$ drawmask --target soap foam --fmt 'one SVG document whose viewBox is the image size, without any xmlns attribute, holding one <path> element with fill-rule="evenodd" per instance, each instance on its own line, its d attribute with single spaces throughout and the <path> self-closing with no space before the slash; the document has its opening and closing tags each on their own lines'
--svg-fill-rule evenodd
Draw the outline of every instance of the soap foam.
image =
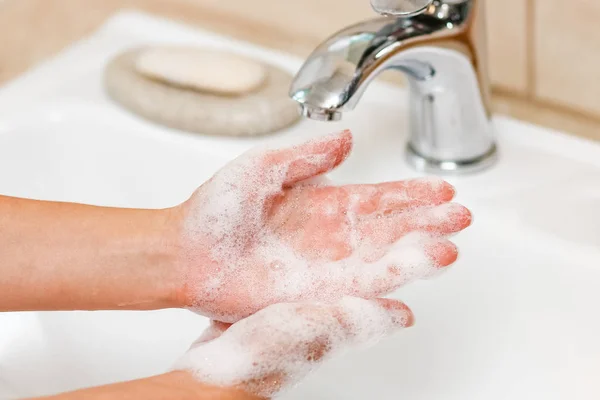
<svg viewBox="0 0 600 400">
<path fill-rule="evenodd" d="M 271 203 L 284 193 L 283 184 L 291 175 L 309 176 L 312 170 L 325 171 L 335 164 L 338 157 L 320 149 L 330 146 L 331 142 L 344 140 L 344 133 L 303 143 L 311 152 L 298 151 L 294 147 L 282 150 L 251 150 L 229 164 L 199 189 L 186 224 L 189 241 L 201 244 L 210 250 L 201 256 L 189 253 L 188 262 L 204 272 L 200 277 L 189 275 L 189 284 L 198 300 L 194 306 L 211 318 L 227 322 L 235 322 L 273 303 L 296 301 L 313 301 L 334 302 L 346 295 L 370 298 L 387 293 L 410 281 L 431 275 L 437 269 L 427 253 L 427 248 L 439 240 L 422 233 L 415 232 L 403 235 L 396 241 L 388 241 L 395 220 L 391 220 L 391 225 L 374 230 L 367 237 L 361 232 L 360 195 L 349 193 L 346 199 L 348 206 L 344 213 L 345 225 L 329 235 L 341 235 L 349 249 L 349 255 L 338 260 L 324 255 L 324 251 L 298 250 L 293 244 L 294 240 L 311 240 L 303 235 L 303 220 L 293 233 L 277 234 L 266 223 Z M 384 218 L 400 218 L 398 224 L 410 221 L 418 228 L 444 222 L 455 212 L 455 207 L 413 209 L 407 217 L 388 216 Z M 335 197 L 331 202 L 311 201 L 297 202 L 306 220 L 315 214 L 326 224 L 328 217 L 336 217 L 332 210 L 318 207 L 340 204 Z M 311 190 L 312 186 L 300 186 L 293 189 L 300 197 L 304 190 Z M 427 179 L 428 184 L 439 185 L 440 179 Z M 398 190 L 398 197 L 404 199 L 408 194 Z M 333 191 L 337 195 L 343 195 L 344 191 Z"/>
<path fill-rule="evenodd" d="M 410 312 L 404 308 L 386 309 L 380 302 L 348 297 L 332 305 L 302 303 L 273 305 L 232 326 L 218 338 L 207 343 L 196 344 L 175 364 L 175 370 L 190 370 L 199 381 L 217 386 L 240 387 L 259 396 L 270 397 L 292 387 L 324 361 L 354 347 L 373 345 L 382 338 L 408 325 L 412 319 Z M 277 385 L 268 384 L 269 377 L 277 377 Z"/>
</svg>

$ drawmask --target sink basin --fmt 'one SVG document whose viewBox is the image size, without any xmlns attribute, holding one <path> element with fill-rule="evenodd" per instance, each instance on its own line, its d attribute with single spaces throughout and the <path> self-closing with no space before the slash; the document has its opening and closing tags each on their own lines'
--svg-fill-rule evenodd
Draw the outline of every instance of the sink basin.
<svg viewBox="0 0 600 400">
<path fill-rule="evenodd" d="M 416 326 L 367 350 L 350 353 L 325 365 L 284 399 L 424 399 L 545 399 L 596 399 L 600 397 L 600 312 L 600 261 L 600 145 L 497 116 L 494 121 L 502 154 L 497 167 L 474 175 L 447 178 L 458 188 L 458 201 L 473 209 L 475 224 L 455 239 L 462 253 L 457 265 L 435 280 L 417 282 L 391 295 L 408 303 L 417 315 Z M 399 104 L 406 109 L 404 90 L 376 82 L 367 92 L 358 108 L 343 121 L 330 124 L 306 121 L 272 136 L 250 139 L 225 139 L 185 133 L 154 125 L 124 111 L 106 98 L 99 83 L 103 64 L 113 53 L 136 44 L 174 42 L 225 46 L 295 70 L 302 60 L 137 13 L 124 13 L 113 18 L 99 31 L 0 91 L 0 194 L 112 206 L 158 208 L 176 205 L 229 160 L 254 145 L 318 135 L 349 127 L 355 132 L 355 150 L 346 163 L 329 176 L 335 183 L 388 181 L 418 176 L 404 161 L 405 118 L 397 112 Z M 207 319 L 179 309 L 151 312 L 0 313 L 0 399 L 8 399 L 47 394 L 157 374 L 166 371 L 207 326 Z"/>
</svg>

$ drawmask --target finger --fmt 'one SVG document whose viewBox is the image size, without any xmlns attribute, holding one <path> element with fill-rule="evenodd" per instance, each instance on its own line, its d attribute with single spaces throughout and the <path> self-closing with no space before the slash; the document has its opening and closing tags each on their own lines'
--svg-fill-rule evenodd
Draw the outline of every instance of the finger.
<svg viewBox="0 0 600 400">
<path fill-rule="evenodd" d="M 299 182 L 312 178 L 330 171 L 336 167 L 344 161 L 350 153 L 352 146 L 352 136 L 351 131 L 347 130 L 342 132 L 312 140 L 307 141 L 301 144 L 291 147 L 270 151 L 266 153 L 263 159 L 264 168 L 268 170 L 275 168 L 281 168 L 286 170 L 282 185 L 285 187 L 289 187 Z"/>
<path fill-rule="evenodd" d="M 455 190 L 453 186 L 441 179 L 437 178 L 423 178 L 404 181 L 390 182 L 372 185 L 350 185 L 338 188 L 340 190 L 346 192 L 350 197 L 355 196 L 357 200 L 354 211 L 359 214 L 366 215 L 370 214 L 385 215 L 417 207 L 439 205 L 452 200 L 455 194 Z"/>
<path fill-rule="evenodd" d="M 406 214 L 405 220 L 410 231 L 424 231 L 432 234 L 443 235 L 447 235 L 459 232 L 469 226 L 472 221 L 472 216 L 470 211 L 465 207 L 456 203 L 447 203 L 438 206 L 425 208 L 420 208 Z"/>
<path fill-rule="evenodd" d="M 415 318 L 413 313 L 411 309 L 404 303 L 400 301 L 391 299 L 386 299 L 380 298 L 382 299 L 374 299 L 382 308 L 388 312 L 390 319 L 390 321 L 393 326 L 404 327 L 409 327 L 413 326 L 415 322 Z"/>
<path fill-rule="evenodd" d="M 455 244 L 448 240 L 442 239 L 437 241 L 433 241 L 425 245 L 425 250 L 426 254 L 431 261 L 434 268 L 443 268 L 447 267 L 451 265 L 457 260 L 458 256 L 458 250 Z"/>
<path fill-rule="evenodd" d="M 379 299 L 367 300 L 355 297 L 345 297 L 335 306 L 338 310 L 340 323 L 347 333 L 349 344 L 358 344 L 362 345 L 369 344 L 401 329 L 409 327 L 414 324 L 414 316 L 410 308 L 400 301 L 389 299 Z"/>
<path fill-rule="evenodd" d="M 428 241 L 424 242 L 422 250 L 424 257 L 420 264 L 416 263 L 413 255 L 413 261 L 408 261 L 410 255 L 399 256 L 393 255 L 380 264 L 384 268 L 386 268 L 386 274 L 384 279 L 379 281 L 380 291 L 378 295 L 389 293 L 410 282 L 420 279 L 424 279 L 434 275 L 437 271 L 450 266 L 458 259 L 458 250 L 455 244 L 445 239 L 431 239 Z"/>
<path fill-rule="evenodd" d="M 451 242 L 445 239 L 428 238 L 430 239 L 418 239 L 421 243 L 421 249 L 417 246 L 408 244 L 402 245 L 398 245 L 396 249 L 384 257 L 374 267 L 380 271 L 382 278 L 375 281 L 372 287 L 378 296 L 390 293 L 411 282 L 422 279 L 426 279 L 435 275 L 438 271 L 451 265 L 455 262 L 458 256 L 458 251 L 455 245 Z"/>
<path fill-rule="evenodd" d="M 422 207 L 402 213 L 388 215 L 381 218 L 377 218 L 362 220 L 358 223 L 358 228 L 363 239 L 368 239 L 367 243 L 384 244 L 390 244 L 395 242 L 402 237 L 407 234 L 414 231 L 425 232 L 433 235 L 442 236 L 448 235 L 459 232 L 469 226 L 472 221 L 472 216 L 469 210 L 463 206 L 455 203 L 446 203 L 432 207 Z"/>
</svg>

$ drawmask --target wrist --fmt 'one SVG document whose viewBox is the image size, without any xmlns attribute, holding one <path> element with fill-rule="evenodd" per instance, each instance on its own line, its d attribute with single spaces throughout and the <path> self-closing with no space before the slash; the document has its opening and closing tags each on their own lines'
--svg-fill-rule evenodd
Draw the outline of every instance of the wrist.
<svg viewBox="0 0 600 400">
<path fill-rule="evenodd" d="M 185 284 L 185 272 L 182 260 L 182 234 L 183 218 L 180 206 L 171 208 L 152 211 L 155 229 L 149 236 L 142 257 L 151 258 L 141 261 L 141 268 L 150 263 L 156 266 L 153 283 L 157 301 L 163 304 L 163 308 L 184 308 L 188 306 L 184 288 Z"/>
<path fill-rule="evenodd" d="M 169 253 L 170 265 L 170 279 L 172 283 L 168 297 L 174 308 L 195 308 L 198 304 L 198 299 L 203 297 L 199 291 L 197 285 L 201 285 L 207 278 L 211 276 L 210 269 L 214 262 L 206 256 L 204 250 L 207 246 L 201 239 L 196 237 L 192 238 L 186 230 L 186 222 L 194 211 L 194 206 L 191 201 L 187 201 L 170 209 L 160 210 L 159 217 L 163 219 L 163 225 L 168 227 L 162 230 L 163 234 L 161 241 L 166 244 L 165 251 Z"/>
<path fill-rule="evenodd" d="M 202 383 L 193 377 L 191 373 L 186 371 L 174 371 L 168 373 L 150 378 L 158 385 L 171 387 L 173 393 L 178 392 L 187 393 L 187 398 L 193 399 L 210 400 L 216 399 L 225 400 L 258 400 L 262 399 L 236 388 L 226 387 L 221 387 L 213 386 Z"/>
</svg>

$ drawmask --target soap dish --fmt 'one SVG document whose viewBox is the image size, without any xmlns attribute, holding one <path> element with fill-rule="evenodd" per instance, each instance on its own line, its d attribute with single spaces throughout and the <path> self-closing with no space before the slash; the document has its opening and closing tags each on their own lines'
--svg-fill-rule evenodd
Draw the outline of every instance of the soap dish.
<svg viewBox="0 0 600 400">
<path fill-rule="evenodd" d="M 136 62 L 150 47 L 128 50 L 118 55 L 107 64 L 104 73 L 104 86 L 109 96 L 115 101 L 132 112 L 162 125 L 186 131 L 211 135 L 230 136 L 255 136 L 269 134 L 292 125 L 299 120 L 300 112 L 296 102 L 289 98 L 288 92 L 292 77 L 290 73 L 275 66 L 264 64 L 264 77 L 261 84 L 251 91 L 237 94 L 203 91 L 193 87 L 177 85 L 140 72 Z"/>
</svg>

